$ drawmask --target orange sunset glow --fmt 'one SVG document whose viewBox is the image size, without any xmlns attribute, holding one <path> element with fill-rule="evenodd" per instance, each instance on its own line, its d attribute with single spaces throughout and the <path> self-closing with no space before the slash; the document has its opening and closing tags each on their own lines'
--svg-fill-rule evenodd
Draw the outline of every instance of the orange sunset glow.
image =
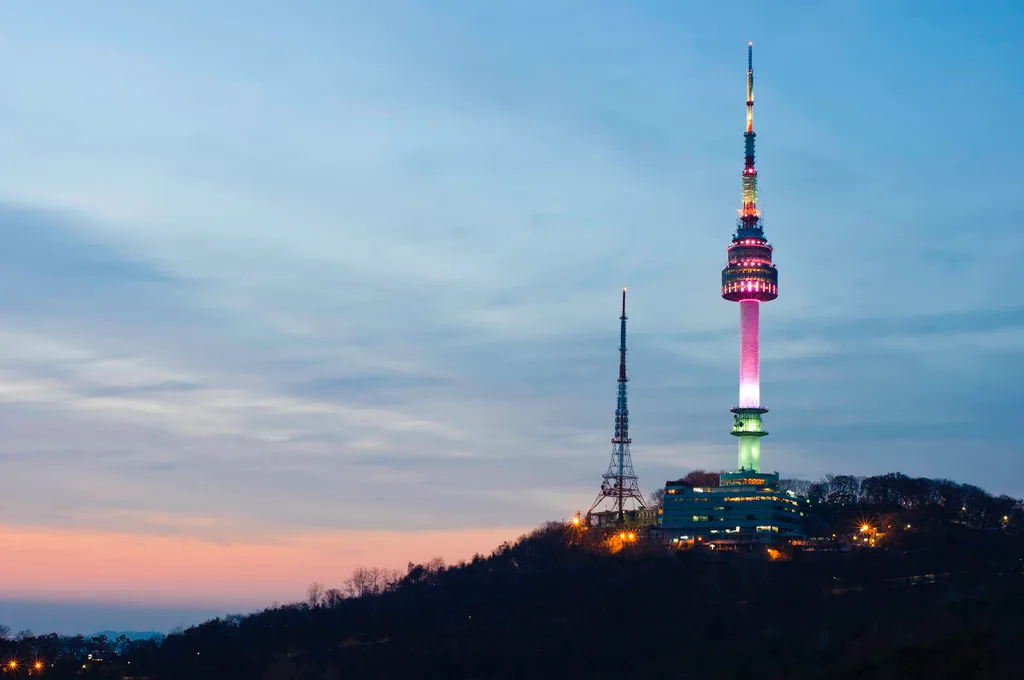
<svg viewBox="0 0 1024 680">
<path fill-rule="evenodd" d="M 424 562 L 438 555 L 453 563 L 477 553 L 487 554 L 504 541 L 512 541 L 526 530 L 513 528 L 415 532 L 346 530 L 287 534 L 268 539 L 208 540 L 182 536 L 158 536 L 111 532 L 87 532 L 0 525 L 0 595 L 64 600 L 145 601 L 154 603 L 219 605 L 226 608 L 266 606 L 273 601 L 301 601 L 306 584 L 316 580 L 331 586 L 338 585 L 359 565 L 404 569 L 409 561 Z"/>
</svg>

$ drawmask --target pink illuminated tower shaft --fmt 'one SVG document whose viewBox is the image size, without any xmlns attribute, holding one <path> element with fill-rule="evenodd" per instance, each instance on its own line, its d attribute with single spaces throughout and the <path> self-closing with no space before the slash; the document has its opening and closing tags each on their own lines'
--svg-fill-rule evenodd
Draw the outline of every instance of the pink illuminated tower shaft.
<svg viewBox="0 0 1024 680">
<path fill-rule="evenodd" d="M 739 408 L 760 408 L 759 353 L 759 308 L 760 302 L 756 300 L 741 300 L 740 305 L 740 348 L 741 352 L 740 365 Z"/>
<path fill-rule="evenodd" d="M 739 404 L 733 408 L 733 435 L 739 439 L 739 470 L 758 473 L 760 469 L 760 439 L 768 434 L 763 430 L 761 416 L 768 411 L 761 406 L 759 366 L 759 321 L 760 303 L 773 301 L 778 295 L 778 274 L 772 259 L 773 250 L 764 236 L 761 214 L 758 207 L 757 176 L 754 154 L 756 135 L 753 130 L 753 73 L 751 44 L 748 48 L 748 56 L 745 146 L 744 168 L 741 175 L 742 187 L 741 207 L 736 232 L 728 249 L 728 262 L 722 273 L 722 298 L 740 303 L 740 367 Z"/>
</svg>

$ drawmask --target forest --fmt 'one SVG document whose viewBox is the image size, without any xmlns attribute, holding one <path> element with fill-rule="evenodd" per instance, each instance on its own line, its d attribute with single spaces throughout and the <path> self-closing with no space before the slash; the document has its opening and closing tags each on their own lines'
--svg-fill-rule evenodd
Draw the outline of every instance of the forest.
<svg viewBox="0 0 1024 680">
<path fill-rule="evenodd" d="M 582 677 L 607 678 L 743 678 L 931 678 L 1016 677 L 1024 624 L 1024 503 L 967 484 L 893 474 L 864 478 L 831 474 L 817 482 L 785 480 L 785 486 L 813 498 L 809 529 L 813 540 L 741 552 L 705 550 L 668 551 L 652 538 L 613 547 L 593 530 L 578 531 L 560 523 L 549 524 L 486 555 L 448 566 L 439 558 L 398 572 L 369 566 L 357 570 L 334 586 L 310 583 L 305 601 L 214 619 L 156 641 L 36 635 L 0 627 L 0 657 L 18 665 L 4 670 L 12 676 L 230 680 Z M 862 540 L 866 527 L 871 527 L 872 541 Z"/>
</svg>

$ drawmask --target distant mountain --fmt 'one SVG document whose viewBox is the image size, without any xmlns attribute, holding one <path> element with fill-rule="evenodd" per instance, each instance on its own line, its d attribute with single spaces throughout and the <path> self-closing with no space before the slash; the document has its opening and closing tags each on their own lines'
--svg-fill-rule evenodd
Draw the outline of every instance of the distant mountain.
<svg viewBox="0 0 1024 680">
<path fill-rule="evenodd" d="M 166 636 L 162 633 L 153 631 L 139 632 L 141 631 L 120 631 L 104 630 L 85 637 L 89 638 L 104 635 L 109 639 L 114 640 L 122 635 L 126 635 L 130 640 L 161 640 Z"/>
</svg>

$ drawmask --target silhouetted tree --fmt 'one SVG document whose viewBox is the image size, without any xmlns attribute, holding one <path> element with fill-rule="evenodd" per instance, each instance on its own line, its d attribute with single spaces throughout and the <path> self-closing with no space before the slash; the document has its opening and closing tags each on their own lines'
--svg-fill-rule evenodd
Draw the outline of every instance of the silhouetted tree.
<svg viewBox="0 0 1024 680">
<path fill-rule="evenodd" d="M 334 608 L 340 605 L 345 597 L 343 592 L 339 589 L 335 588 L 331 588 L 326 591 L 324 595 L 324 602 L 326 607 Z"/>
<path fill-rule="evenodd" d="M 397 571 L 376 567 L 357 567 L 349 578 L 344 581 L 342 591 L 349 597 L 357 598 L 369 595 L 377 595 L 386 591 L 390 585 L 394 583 L 401 577 Z"/>
<path fill-rule="evenodd" d="M 825 498 L 826 502 L 837 504 L 853 504 L 858 501 L 860 488 L 860 478 L 849 475 L 837 475 L 829 474 L 822 480 L 825 490 Z"/>
<path fill-rule="evenodd" d="M 324 585 L 317 581 L 315 581 L 307 587 L 307 603 L 312 608 L 320 607 L 323 603 L 326 589 Z"/>
<path fill-rule="evenodd" d="M 686 484 L 696 487 L 715 487 L 719 485 L 720 481 L 720 472 L 710 472 L 702 469 L 692 471 L 683 477 L 681 481 Z"/>
<path fill-rule="evenodd" d="M 780 489 L 784 491 L 792 491 L 797 494 L 807 496 L 809 492 L 812 482 L 805 480 L 788 478 L 780 480 Z"/>
</svg>

